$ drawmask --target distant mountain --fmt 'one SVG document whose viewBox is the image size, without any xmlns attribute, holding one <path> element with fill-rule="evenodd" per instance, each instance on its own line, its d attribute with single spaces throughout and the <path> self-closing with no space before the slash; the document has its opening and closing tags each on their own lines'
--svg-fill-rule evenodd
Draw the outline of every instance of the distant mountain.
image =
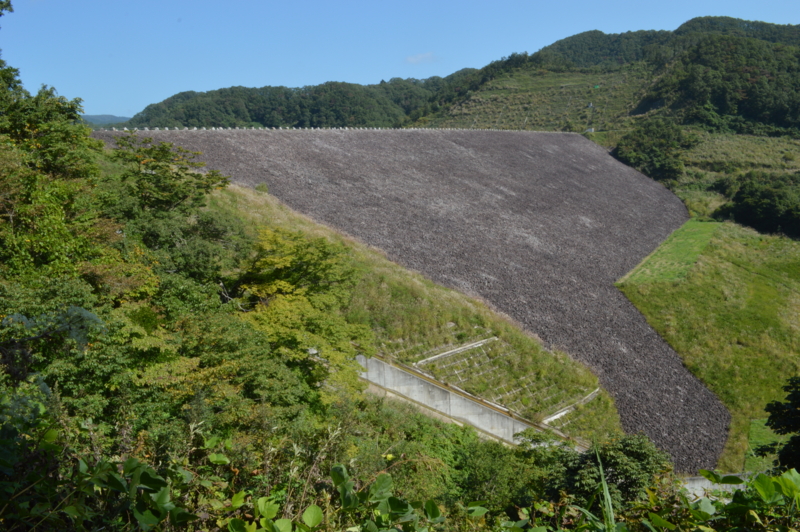
<svg viewBox="0 0 800 532">
<path fill-rule="evenodd" d="M 477 69 L 465 69 L 444 78 L 436 77 L 422 80 L 394 78 L 371 86 L 334 82 L 300 88 L 274 87 L 251 88 L 234 87 L 205 92 L 184 92 L 149 106 L 127 123 L 135 127 L 213 126 L 218 127 L 260 126 L 273 127 L 400 127 L 414 123 L 421 126 L 456 122 L 460 127 L 493 127 L 576 130 L 618 128 L 627 117 L 660 109 L 681 122 L 704 123 L 735 132 L 776 135 L 800 128 L 800 26 L 774 24 L 723 17 L 701 17 L 688 21 L 674 31 L 645 30 L 614 34 L 591 30 L 558 41 L 534 53 L 515 53 Z M 542 76 L 558 76 L 549 82 Z"/>
<path fill-rule="evenodd" d="M 300 88 L 274 87 L 270 86 L 259 88 L 233 87 L 205 92 L 185 92 L 177 94 L 159 103 L 150 105 L 131 119 L 127 125 L 135 127 L 205 126 L 210 127 L 262 126 L 271 127 L 393 127 L 402 125 L 433 109 L 427 107 L 431 99 L 438 91 L 461 78 L 473 69 L 465 69 L 445 78 L 434 77 L 423 80 L 395 78 L 372 85 L 362 85 L 339 82 L 331 82 Z"/>
<path fill-rule="evenodd" d="M 128 117 L 122 117 L 111 115 L 81 115 L 84 121 L 93 124 L 98 125 L 102 125 L 126 122 L 132 118 Z"/>
</svg>

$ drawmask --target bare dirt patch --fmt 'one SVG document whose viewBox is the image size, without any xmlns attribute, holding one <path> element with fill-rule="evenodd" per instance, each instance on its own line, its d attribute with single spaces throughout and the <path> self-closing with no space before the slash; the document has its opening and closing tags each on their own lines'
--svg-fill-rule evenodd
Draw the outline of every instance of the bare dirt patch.
<svg viewBox="0 0 800 532">
<path fill-rule="evenodd" d="M 543 339 L 547 345 L 563 350 L 590 367 L 613 396 L 627 432 L 643 432 L 671 454 L 680 472 L 714 467 L 726 440 L 730 416 L 718 399 L 684 367 L 678 355 L 650 328 L 643 317 L 613 285 L 689 217 L 681 201 L 660 185 L 611 158 L 604 149 L 578 135 L 513 131 L 425 130 L 230 130 L 150 132 L 145 134 L 202 152 L 210 167 L 231 175 L 235 182 L 252 186 L 262 182 L 288 206 L 385 251 L 390 258 L 440 283 L 486 299 Z M 97 132 L 95 136 L 110 142 L 113 132 Z"/>
</svg>

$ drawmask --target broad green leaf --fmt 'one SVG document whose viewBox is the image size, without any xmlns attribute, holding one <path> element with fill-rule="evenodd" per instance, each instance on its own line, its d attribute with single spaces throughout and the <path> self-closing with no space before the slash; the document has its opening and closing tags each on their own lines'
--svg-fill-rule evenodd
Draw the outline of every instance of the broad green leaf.
<svg viewBox="0 0 800 532">
<path fill-rule="evenodd" d="M 138 510 L 134 509 L 133 513 L 135 518 L 138 522 L 140 527 L 144 530 L 149 530 L 157 525 L 161 520 L 157 517 L 149 510 L 140 513 Z"/>
<path fill-rule="evenodd" d="M 777 494 L 775 485 L 770 477 L 760 473 L 751 483 L 751 484 L 765 503 L 772 503 Z"/>
<path fill-rule="evenodd" d="M 763 524 L 758 513 L 751 509 L 751 510 L 748 511 L 748 515 L 756 522 L 763 526 Z"/>
<path fill-rule="evenodd" d="M 441 514 L 439 509 L 435 502 L 431 500 L 426 500 L 424 507 L 426 515 L 429 519 L 433 519 L 438 518 Z"/>
<path fill-rule="evenodd" d="M 307 508 L 302 515 L 302 519 L 305 524 L 312 528 L 316 527 L 322 522 L 323 518 L 323 513 L 320 507 L 314 504 L 313 504 Z"/>
<path fill-rule="evenodd" d="M 784 496 L 788 498 L 793 498 L 800 493 L 800 474 L 794 469 L 785 472 L 778 477 L 772 479 L 779 488 Z"/>
<path fill-rule="evenodd" d="M 212 449 L 216 447 L 219 442 L 220 438 L 216 436 L 213 436 L 205 440 L 205 443 L 204 448 L 207 449 Z"/>
<path fill-rule="evenodd" d="M 231 500 L 231 507 L 234 509 L 238 509 L 243 505 L 245 501 L 246 495 L 245 491 L 240 491 L 233 496 Z"/>
<path fill-rule="evenodd" d="M 170 513 L 170 518 L 173 524 L 177 525 L 181 525 L 197 519 L 199 517 L 195 515 L 188 512 L 182 508 L 174 508 Z"/>
<path fill-rule="evenodd" d="M 719 483 L 723 484 L 732 485 L 738 485 L 744 483 L 744 480 L 737 476 L 733 475 L 726 475 L 720 479 Z"/>
<path fill-rule="evenodd" d="M 349 476 L 346 469 L 344 465 L 338 464 L 332 467 L 331 472 L 331 476 L 335 487 L 337 487 L 349 480 Z"/>
<path fill-rule="evenodd" d="M 667 521 L 657 514 L 653 513 L 648 513 L 650 520 L 653 525 L 661 528 L 665 528 L 669 530 L 676 530 L 677 526 Z"/>
<path fill-rule="evenodd" d="M 722 479 L 720 475 L 713 471 L 703 469 L 699 469 L 699 474 L 713 483 L 720 484 Z"/>
<path fill-rule="evenodd" d="M 715 514 L 717 510 L 713 503 L 710 499 L 704 497 L 696 502 L 696 508 L 702 512 L 711 516 Z"/>
<path fill-rule="evenodd" d="M 129 475 L 141 464 L 138 460 L 134 458 L 129 458 L 124 462 L 123 467 L 123 475 Z"/>
<path fill-rule="evenodd" d="M 75 506 L 68 506 L 62 510 L 64 511 L 64 512 L 71 517 L 71 518 L 76 519 L 78 518 L 80 514 Z"/>
<path fill-rule="evenodd" d="M 150 490 L 157 491 L 167 486 L 168 484 L 164 479 L 151 470 L 144 470 L 141 475 L 139 479 L 139 487 L 144 486 Z"/>
<path fill-rule="evenodd" d="M 260 497 L 257 502 L 257 508 L 259 516 L 272 520 L 277 514 L 279 509 L 279 504 L 269 501 L 268 497 Z"/>
<path fill-rule="evenodd" d="M 246 522 L 239 518 L 233 518 L 228 523 L 228 528 L 229 532 L 247 532 L 246 527 Z"/>
<path fill-rule="evenodd" d="M 411 510 L 411 508 L 407 502 L 402 500 L 395 497 L 389 497 L 388 500 L 389 507 L 391 512 L 398 514 L 403 514 Z"/>
<path fill-rule="evenodd" d="M 210 453 L 208 456 L 209 461 L 213 464 L 218 465 L 226 465 L 230 463 L 230 460 L 224 455 L 220 453 Z"/>
<path fill-rule="evenodd" d="M 647 527 L 645 528 L 651 532 L 658 532 L 655 528 L 648 520 L 642 518 L 641 523 Z"/>
<path fill-rule="evenodd" d="M 274 522 L 275 528 L 280 532 L 292 532 L 292 521 L 289 519 L 279 519 Z"/>
<path fill-rule="evenodd" d="M 111 472 L 107 478 L 107 484 L 109 488 L 115 491 L 123 493 L 128 493 L 128 488 L 127 484 L 121 477 L 115 473 Z"/>
<path fill-rule="evenodd" d="M 42 441 L 46 443 L 52 443 L 57 439 L 58 435 L 58 431 L 55 429 L 48 429 L 42 437 Z"/>
<path fill-rule="evenodd" d="M 471 506 L 467 508 L 467 512 L 470 517 L 480 517 L 484 515 L 488 512 L 487 508 L 480 506 Z"/>
<path fill-rule="evenodd" d="M 151 494 L 150 496 L 161 512 L 169 512 L 175 508 L 174 504 L 170 502 L 170 488 L 165 486 L 160 490 L 156 493 Z"/>
<path fill-rule="evenodd" d="M 392 483 L 392 479 L 390 475 L 382 473 L 377 478 L 370 488 L 370 500 L 375 501 L 386 499 L 391 495 Z"/>
<path fill-rule="evenodd" d="M 375 508 L 375 510 L 379 516 L 388 516 L 390 513 L 390 507 L 388 502 L 388 498 L 379 500 Z M 374 501 L 372 504 L 375 505 Z"/>
<path fill-rule="evenodd" d="M 179 467 L 177 471 L 181 476 L 183 482 L 187 484 L 191 482 L 194 476 L 193 473 L 184 469 Z"/>
</svg>

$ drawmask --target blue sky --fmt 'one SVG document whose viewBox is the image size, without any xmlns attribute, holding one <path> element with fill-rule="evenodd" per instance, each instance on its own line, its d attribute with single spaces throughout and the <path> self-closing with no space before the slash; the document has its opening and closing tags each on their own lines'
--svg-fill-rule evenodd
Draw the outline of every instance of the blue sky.
<svg viewBox="0 0 800 532">
<path fill-rule="evenodd" d="M 224 1 L 196 0 L 13 0 L 15 12 L 0 18 L 0 47 L 4 61 L 20 70 L 26 89 L 34 92 L 43 84 L 55 87 L 62 96 L 83 98 L 86 113 L 129 116 L 182 90 L 204 91 L 238 85 L 250 87 L 277 85 L 296 87 L 337 80 L 365 84 L 392 78 L 444 76 L 465 67 L 479 67 L 514 52 L 533 52 L 559 39 L 595 28 L 610 34 L 643 29 L 674 29 L 692 17 L 714 15 L 785 24 L 800 24 L 799 0 L 674 0 L 670 1 L 616 0 L 497 0 L 490 2 L 415 0 L 396 2 L 336 0 L 232 0 Z"/>
</svg>

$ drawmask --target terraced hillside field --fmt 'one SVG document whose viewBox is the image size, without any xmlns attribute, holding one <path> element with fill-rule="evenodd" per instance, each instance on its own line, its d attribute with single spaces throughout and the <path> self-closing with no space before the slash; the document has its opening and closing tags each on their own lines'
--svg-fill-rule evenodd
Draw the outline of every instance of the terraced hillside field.
<svg viewBox="0 0 800 532">
<path fill-rule="evenodd" d="M 419 124 L 437 128 L 486 128 L 516 130 L 558 131 L 584 131 L 590 127 L 596 131 L 623 130 L 629 128 L 630 116 L 653 81 L 653 72 L 642 64 L 632 64 L 612 72 L 543 72 L 529 68 L 508 72 L 489 82 L 463 100 L 435 115 L 421 119 Z"/>
<path fill-rule="evenodd" d="M 150 132 L 151 136 L 203 152 L 210 167 L 220 170 L 246 185 L 267 184 L 270 192 L 295 209 L 385 251 L 389 257 L 441 283 L 488 300 L 552 346 L 589 365 L 615 399 L 626 431 L 643 431 L 672 455 L 680 472 L 714 467 L 725 442 L 730 416 L 721 403 L 683 365 L 675 352 L 650 328 L 642 316 L 613 285 L 688 218 L 684 204 L 662 186 L 614 160 L 603 149 L 578 135 L 519 131 L 427 130 L 229 130 Z M 112 133 L 97 133 L 99 137 L 110 141 Z"/>
</svg>

